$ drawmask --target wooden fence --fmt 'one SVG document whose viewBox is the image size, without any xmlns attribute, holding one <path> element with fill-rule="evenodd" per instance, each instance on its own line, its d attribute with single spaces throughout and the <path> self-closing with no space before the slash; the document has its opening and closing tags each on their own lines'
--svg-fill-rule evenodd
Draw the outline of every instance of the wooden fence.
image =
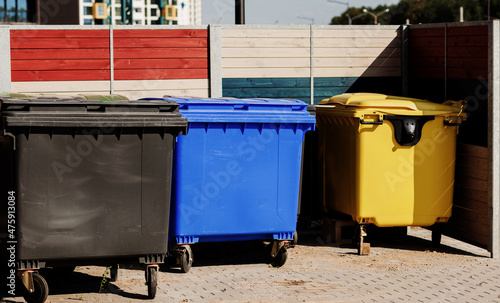
<svg viewBox="0 0 500 303">
<path fill-rule="evenodd" d="M 465 99 L 468 103 L 469 119 L 460 129 L 456 166 L 455 206 L 447 234 L 488 248 L 494 257 L 500 257 L 500 124 L 500 21 L 400 26 L 247 26 L 216 25 L 192 27 L 178 26 L 145 26 L 132 28 L 125 26 L 0 26 L 0 90 L 27 93 L 118 93 L 132 98 L 174 96 L 219 97 L 263 97 L 300 99 L 313 104 L 339 93 L 366 91 L 397 95 L 407 95 L 440 102 L 450 99 Z"/>
</svg>

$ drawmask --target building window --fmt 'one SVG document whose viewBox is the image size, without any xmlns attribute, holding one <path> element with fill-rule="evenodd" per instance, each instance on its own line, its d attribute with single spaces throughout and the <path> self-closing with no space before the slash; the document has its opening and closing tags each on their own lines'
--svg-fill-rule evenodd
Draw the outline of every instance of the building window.
<svg viewBox="0 0 500 303">
<path fill-rule="evenodd" d="M 166 17 L 169 18 L 173 18 L 177 17 L 177 9 L 173 6 L 168 6 L 166 9 Z"/>
<path fill-rule="evenodd" d="M 92 3 L 92 0 L 85 0 L 82 2 L 87 3 Z"/>
<path fill-rule="evenodd" d="M 7 1 L 0 1 L 0 22 L 27 22 L 27 0 L 19 0 L 17 1 L 9 0 Z M 15 4 L 16 1 L 17 7 Z"/>
<path fill-rule="evenodd" d="M 92 19 L 84 19 L 84 25 L 92 25 Z"/>
</svg>

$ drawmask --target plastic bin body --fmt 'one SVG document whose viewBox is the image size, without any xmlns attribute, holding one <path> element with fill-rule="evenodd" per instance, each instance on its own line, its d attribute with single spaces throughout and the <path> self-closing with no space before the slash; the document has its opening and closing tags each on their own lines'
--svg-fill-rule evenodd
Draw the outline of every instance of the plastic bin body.
<svg viewBox="0 0 500 303">
<path fill-rule="evenodd" d="M 459 108 L 432 103 L 420 100 L 369 94 L 345 94 L 338 100 L 331 98 L 330 105 L 317 106 L 317 125 L 319 136 L 319 150 L 323 207 L 326 212 L 338 211 L 352 216 L 354 220 L 360 223 L 371 223 L 381 227 L 408 226 L 430 226 L 437 222 L 447 222 L 451 214 L 453 194 L 455 163 L 456 135 L 458 126 L 464 117 Z M 397 122 L 393 118 L 414 119 L 423 125 L 418 142 L 406 143 L 398 142 L 396 136 Z M 357 99 L 364 99 L 368 102 L 352 102 Z"/>
<path fill-rule="evenodd" d="M 49 265 L 61 263 L 76 264 L 109 259 L 130 260 L 149 255 L 164 255 L 167 251 L 168 220 L 169 216 L 172 152 L 175 137 L 186 130 L 187 122 L 178 112 L 178 104 L 163 102 L 110 102 L 63 100 L 4 100 L 3 105 L 4 126 L 8 134 L 15 138 L 14 165 L 14 177 L 18 207 L 18 227 L 19 233 L 18 260 L 41 260 Z"/>
<path fill-rule="evenodd" d="M 189 120 L 188 135 L 178 137 L 175 153 L 173 173 L 175 177 L 172 190 L 171 239 L 178 244 L 205 242 L 232 241 L 262 239 L 291 240 L 296 227 L 301 171 L 302 145 L 305 133 L 314 128 L 315 118 L 307 113 L 307 106 L 302 101 L 255 99 L 188 99 L 166 98 L 180 104 L 180 113 Z"/>
</svg>

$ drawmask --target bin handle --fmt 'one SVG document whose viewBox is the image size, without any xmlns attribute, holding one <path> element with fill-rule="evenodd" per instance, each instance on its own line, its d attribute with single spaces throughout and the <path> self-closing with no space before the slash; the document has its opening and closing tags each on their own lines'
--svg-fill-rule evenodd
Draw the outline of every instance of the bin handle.
<svg viewBox="0 0 500 303">
<path fill-rule="evenodd" d="M 447 118 L 446 116 L 443 122 L 445 126 L 460 126 L 462 123 L 462 119 L 460 119 L 460 116 L 448 116 Z"/>
<path fill-rule="evenodd" d="M 445 126 L 459 126 L 463 123 L 461 122 L 456 122 L 445 120 L 444 123 Z"/>
<path fill-rule="evenodd" d="M 383 123 L 383 121 L 379 121 L 367 122 L 363 120 L 365 119 L 361 118 L 360 119 L 360 124 L 369 125 L 382 125 Z"/>
</svg>

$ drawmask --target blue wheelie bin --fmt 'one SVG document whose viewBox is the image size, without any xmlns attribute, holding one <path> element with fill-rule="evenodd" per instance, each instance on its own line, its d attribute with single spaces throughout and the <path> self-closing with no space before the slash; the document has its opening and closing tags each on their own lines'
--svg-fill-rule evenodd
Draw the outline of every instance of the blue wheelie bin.
<svg viewBox="0 0 500 303">
<path fill-rule="evenodd" d="M 272 243 L 271 254 L 273 266 L 282 266 L 286 261 L 287 249 L 296 229 L 304 134 L 315 127 L 315 117 L 310 115 L 304 102 L 295 100 L 251 99 L 216 99 L 164 98 L 164 100 L 178 102 L 181 114 L 188 119 L 188 134 L 177 137 L 174 154 L 171 213 L 169 234 L 177 252 L 182 272 L 188 272 L 192 264 L 193 256 L 189 245 L 200 242 L 214 242 L 260 240 Z"/>
</svg>

